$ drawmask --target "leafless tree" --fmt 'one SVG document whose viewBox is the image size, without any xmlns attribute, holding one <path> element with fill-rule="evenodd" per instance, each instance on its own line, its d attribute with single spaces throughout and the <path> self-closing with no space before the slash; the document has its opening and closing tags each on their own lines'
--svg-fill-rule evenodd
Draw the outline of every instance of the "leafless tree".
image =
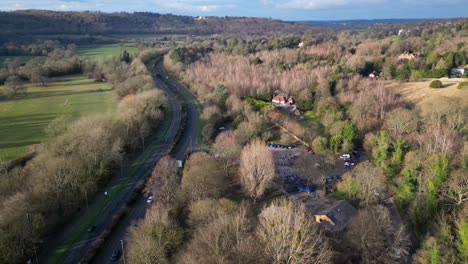
<svg viewBox="0 0 468 264">
<path fill-rule="evenodd" d="M 145 188 L 145 192 L 148 193 L 159 196 L 159 200 L 166 206 L 176 197 L 179 186 L 179 177 L 177 173 L 177 166 L 176 161 L 169 156 L 166 155 L 160 159 L 154 168 Z"/>
<path fill-rule="evenodd" d="M 14 75 L 12 75 L 7 78 L 4 85 L 8 89 L 6 94 L 10 97 L 13 97 L 19 94 L 20 93 L 25 91 L 25 88 L 21 81 L 21 80 L 18 76 Z"/>
<path fill-rule="evenodd" d="M 373 166 L 371 162 L 367 161 L 357 165 L 354 171 L 356 182 L 358 186 L 358 197 L 365 206 L 367 206 L 373 202 L 379 201 L 383 196 L 382 191 L 385 189 L 383 177 L 379 171 Z"/>
<path fill-rule="evenodd" d="M 310 216 L 306 214 L 305 209 L 299 205 L 287 200 L 277 201 L 263 209 L 259 217 L 259 224 L 256 232 L 263 243 L 264 250 L 272 263 L 292 263 L 331 263 L 332 251 L 325 237 L 321 232 L 318 226 Z"/>
<path fill-rule="evenodd" d="M 232 133 L 225 132 L 218 135 L 213 145 L 213 149 L 215 153 L 220 155 L 220 156 L 224 161 L 224 170 L 228 176 L 229 165 L 238 158 L 240 154 L 241 148 L 240 144 L 236 141 Z"/>
<path fill-rule="evenodd" d="M 251 228 L 251 224 L 246 215 L 246 208 L 241 207 L 239 212 L 233 216 L 226 214 L 220 216 L 208 224 L 199 227 L 195 232 L 194 237 L 189 243 L 187 247 L 182 253 L 178 259 L 178 263 L 185 264 L 207 263 L 211 264 L 220 263 L 226 264 L 243 263 L 266 263 L 262 258 L 261 254 L 258 254 L 258 245 L 250 232 Z"/>
<path fill-rule="evenodd" d="M 148 263 L 168 263 L 167 255 L 177 249 L 181 243 L 182 235 L 181 231 L 168 216 L 168 208 L 157 202 L 156 202 L 148 211 L 144 219 L 130 229 L 128 236 L 128 241 L 127 250 L 125 256 L 129 263 L 145 264 Z"/>
<path fill-rule="evenodd" d="M 456 205 L 461 206 L 464 202 L 468 201 L 468 174 L 466 170 L 460 169 L 451 173 L 447 181 L 447 185 L 444 189 L 443 193 L 445 197 L 456 204 Z"/>
<path fill-rule="evenodd" d="M 418 118 L 415 111 L 408 110 L 403 108 L 397 108 L 388 113 L 385 119 L 384 123 L 384 127 L 388 130 L 391 137 L 395 140 L 401 137 L 403 137 L 412 133 L 417 130 L 418 124 Z"/>
<path fill-rule="evenodd" d="M 241 153 L 240 160 L 240 171 L 241 183 L 248 195 L 252 197 L 254 201 L 263 195 L 268 188 L 272 185 L 275 175 L 275 171 L 273 155 L 270 149 L 261 140 L 257 139 L 251 143 L 244 147 Z"/>
<path fill-rule="evenodd" d="M 409 241 L 405 231 L 399 227 L 393 227 L 391 221 L 388 209 L 382 206 L 365 209 L 361 209 L 353 220 L 346 234 L 347 239 L 351 242 L 353 248 L 360 254 L 362 263 L 381 263 L 385 264 L 402 263 L 406 263 L 406 259 Z"/>
<path fill-rule="evenodd" d="M 294 164 L 294 167 L 296 167 L 303 178 L 307 180 L 310 184 L 319 185 L 322 183 L 321 176 L 323 176 L 317 173 L 316 172 L 315 167 L 316 163 L 312 158 L 311 154 L 307 153 L 306 151 L 302 151 L 300 156 L 297 159 Z"/>
<path fill-rule="evenodd" d="M 185 165 L 182 181 L 182 189 L 189 200 L 194 201 L 207 198 L 218 198 L 224 188 L 224 175 L 221 164 L 216 161 L 213 157 L 205 153 L 195 153 L 190 156 Z"/>
<path fill-rule="evenodd" d="M 200 200 L 193 203 L 190 208 L 189 222 L 191 226 L 196 226 L 209 223 L 223 215 L 236 215 L 239 210 L 239 206 L 234 202 L 230 200 L 225 198 L 218 199 L 220 200 L 208 199 Z"/>
</svg>

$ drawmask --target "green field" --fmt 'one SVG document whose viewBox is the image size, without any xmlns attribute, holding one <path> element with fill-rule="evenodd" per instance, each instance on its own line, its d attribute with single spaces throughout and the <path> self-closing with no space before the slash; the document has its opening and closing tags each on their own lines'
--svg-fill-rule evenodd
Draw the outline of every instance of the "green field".
<svg viewBox="0 0 468 264">
<path fill-rule="evenodd" d="M 78 49 L 78 54 L 82 56 L 88 56 L 92 57 L 103 56 L 120 56 L 125 49 L 128 52 L 132 55 L 134 55 L 138 53 L 139 49 L 136 47 L 127 46 L 113 45 L 90 45 L 88 46 L 79 46 Z"/>
<path fill-rule="evenodd" d="M 0 101 L 0 159 L 9 160 L 19 157 L 25 154 L 27 145 L 40 143 L 47 140 L 47 136 L 44 130 L 49 123 L 56 118 L 63 115 L 69 116 L 75 119 L 81 116 L 94 113 L 113 112 L 116 110 L 116 104 L 110 86 L 106 83 L 97 83 L 92 80 L 80 75 L 75 75 L 52 79 L 50 83 L 45 87 L 28 86 L 27 93 L 25 97 L 3 101 Z"/>
</svg>

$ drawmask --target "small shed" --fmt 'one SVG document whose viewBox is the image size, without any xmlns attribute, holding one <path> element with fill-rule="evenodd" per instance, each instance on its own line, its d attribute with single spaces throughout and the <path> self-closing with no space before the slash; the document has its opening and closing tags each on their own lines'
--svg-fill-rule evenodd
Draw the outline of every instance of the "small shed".
<svg viewBox="0 0 468 264">
<path fill-rule="evenodd" d="M 357 211 L 351 204 L 344 200 L 332 200 L 323 198 L 325 199 L 310 200 L 304 203 L 305 209 L 308 215 L 313 216 L 316 222 L 320 224 L 322 227 L 331 232 L 340 232 L 349 225 L 352 219 L 357 213 Z"/>
</svg>

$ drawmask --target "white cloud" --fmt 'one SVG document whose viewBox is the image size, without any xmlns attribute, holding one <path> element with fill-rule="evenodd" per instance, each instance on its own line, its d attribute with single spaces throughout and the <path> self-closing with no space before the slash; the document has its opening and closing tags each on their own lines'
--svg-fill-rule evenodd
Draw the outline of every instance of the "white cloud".
<svg viewBox="0 0 468 264">
<path fill-rule="evenodd" d="M 303 9 L 325 9 L 329 8 L 351 6 L 360 5 L 364 5 L 369 4 L 367 5 L 380 4 L 385 2 L 388 0 L 287 0 L 283 1 L 279 0 L 260 0 L 261 3 L 265 5 L 272 5 L 278 8 Z"/>
</svg>

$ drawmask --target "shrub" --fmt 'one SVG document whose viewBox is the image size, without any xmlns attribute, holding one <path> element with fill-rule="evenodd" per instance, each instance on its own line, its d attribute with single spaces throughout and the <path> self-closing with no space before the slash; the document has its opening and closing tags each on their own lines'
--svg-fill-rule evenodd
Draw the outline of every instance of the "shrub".
<svg viewBox="0 0 468 264">
<path fill-rule="evenodd" d="M 431 88 L 442 88 L 442 82 L 439 80 L 435 80 L 431 82 L 430 85 Z"/>
<path fill-rule="evenodd" d="M 464 81 L 466 82 L 460 82 L 457 87 L 459 89 L 463 89 L 468 88 L 468 82 Z"/>
<path fill-rule="evenodd" d="M 264 108 L 273 108 L 271 104 L 267 102 L 250 97 L 248 97 L 244 100 L 249 103 L 255 111 L 259 111 Z"/>
</svg>

